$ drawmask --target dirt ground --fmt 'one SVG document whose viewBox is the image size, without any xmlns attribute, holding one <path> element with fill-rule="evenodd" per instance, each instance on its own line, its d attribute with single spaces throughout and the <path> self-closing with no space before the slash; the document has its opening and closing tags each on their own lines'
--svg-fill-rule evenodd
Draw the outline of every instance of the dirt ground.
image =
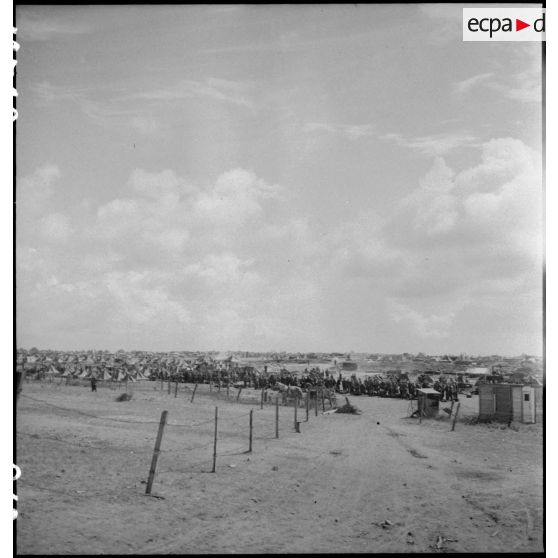
<svg viewBox="0 0 558 558">
<path fill-rule="evenodd" d="M 349 398 L 363 413 L 359 415 L 324 414 L 311 408 L 307 422 L 305 406 L 297 410 L 302 432 L 294 431 L 294 407 L 279 407 L 279 439 L 275 437 L 275 405 L 267 404 L 260 410 L 260 394 L 253 389 L 243 390 L 237 402 L 237 391 L 216 393 L 201 385 L 191 403 L 192 386 L 181 385 L 176 397 L 154 381 L 134 384 L 132 401 L 116 402 L 120 391 L 101 386 L 95 394 L 87 387 L 26 382 L 17 409 L 17 462 L 23 473 L 18 483 L 17 554 L 127 554 L 250 553 L 527 552 L 543 551 L 542 425 L 472 425 L 465 420 L 478 412 L 478 399 L 461 397 L 460 415 L 453 433 L 448 415 L 442 411 L 441 418 L 419 421 L 410 417 L 409 401 L 362 396 Z M 152 497 L 144 495 L 161 411 L 169 410 Z M 214 417 L 218 405 L 218 438 L 216 472 L 212 474 Z M 253 451 L 248 454 L 250 409 L 253 413 Z"/>
</svg>

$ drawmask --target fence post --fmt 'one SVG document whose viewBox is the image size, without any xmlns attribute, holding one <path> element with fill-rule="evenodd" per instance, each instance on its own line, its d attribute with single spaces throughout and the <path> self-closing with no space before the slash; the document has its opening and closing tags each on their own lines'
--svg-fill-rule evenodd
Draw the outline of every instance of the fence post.
<svg viewBox="0 0 558 558">
<path fill-rule="evenodd" d="M 240 389 L 239 387 L 238 393 L 236 399 L 236 401 L 239 401 L 239 398 L 242 390 L 242 386 Z"/>
<path fill-rule="evenodd" d="M 253 433 L 253 409 L 250 410 L 249 419 L 249 453 L 253 452 L 252 451 Z"/>
<path fill-rule="evenodd" d="M 260 409 L 263 409 L 264 399 L 264 389 L 266 388 L 262 388 L 261 394 L 261 398 Z"/>
<path fill-rule="evenodd" d="M 455 414 L 453 420 L 452 427 L 451 431 L 454 431 L 455 427 L 456 420 L 459 412 L 461 402 L 458 402 L 456 408 Z"/>
<path fill-rule="evenodd" d="M 298 401 L 298 396 L 295 395 L 294 402 L 294 423 L 295 429 L 296 431 L 296 426 L 298 421 L 297 419 Z"/>
<path fill-rule="evenodd" d="M 197 382 L 194 387 L 193 393 L 191 399 L 191 404 L 194 400 L 194 399 L 198 385 Z"/>
<path fill-rule="evenodd" d="M 322 386 L 321 391 L 322 409 L 323 412 L 325 412 L 325 398 L 323 388 Z"/>
<path fill-rule="evenodd" d="M 161 415 L 155 446 L 151 464 L 149 474 L 146 490 L 146 494 L 151 494 L 152 487 L 156 470 L 158 458 L 160 452 L 160 448 L 162 440 L 164 428 L 167 420 L 168 411 L 164 410 Z"/>
<path fill-rule="evenodd" d="M 215 407 L 215 418 L 214 439 L 213 461 L 213 463 L 212 472 L 215 473 L 216 469 L 217 444 L 218 421 L 218 407 Z"/>
<path fill-rule="evenodd" d="M 170 395 L 171 391 L 171 383 L 170 378 L 169 376 L 168 385 L 168 395 Z"/>
<path fill-rule="evenodd" d="M 307 387 L 306 396 L 306 422 L 308 422 L 309 418 L 309 390 Z"/>
<path fill-rule="evenodd" d="M 318 416 L 318 392 L 316 388 L 315 397 L 315 416 Z"/>
<path fill-rule="evenodd" d="M 174 395 L 175 399 L 177 397 L 178 387 L 178 383 L 176 380 L 175 385 Z"/>
<path fill-rule="evenodd" d="M 423 423 L 422 422 L 422 413 L 421 398 L 419 397 L 417 397 L 418 408 L 419 414 L 419 424 Z"/>
<path fill-rule="evenodd" d="M 279 398 L 277 394 L 276 399 L 276 421 L 275 419 L 276 427 L 276 438 L 279 438 Z"/>
</svg>

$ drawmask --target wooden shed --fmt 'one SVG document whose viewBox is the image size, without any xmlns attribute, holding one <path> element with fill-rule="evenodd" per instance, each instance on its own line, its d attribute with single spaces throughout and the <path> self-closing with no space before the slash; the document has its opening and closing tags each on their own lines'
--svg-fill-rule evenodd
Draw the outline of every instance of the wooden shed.
<svg viewBox="0 0 558 558">
<path fill-rule="evenodd" d="M 441 393 L 431 388 L 419 388 L 417 391 L 417 399 L 419 412 L 422 411 L 422 417 L 434 417 L 438 416 L 439 409 L 439 405 L 441 398 Z"/>
<path fill-rule="evenodd" d="M 506 422 L 511 420 L 524 423 L 534 423 L 541 419 L 541 409 L 537 410 L 537 405 L 541 406 L 542 389 L 538 386 L 515 384 L 494 383 L 496 384 L 479 384 L 479 419 L 484 420 L 491 419 Z"/>
</svg>

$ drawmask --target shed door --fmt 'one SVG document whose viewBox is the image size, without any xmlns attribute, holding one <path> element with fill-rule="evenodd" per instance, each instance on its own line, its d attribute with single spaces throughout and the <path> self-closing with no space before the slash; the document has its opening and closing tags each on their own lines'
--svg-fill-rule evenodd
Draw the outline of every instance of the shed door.
<svg viewBox="0 0 558 558">
<path fill-rule="evenodd" d="M 495 386 L 495 413 L 497 417 L 503 420 L 506 420 L 512 416 L 512 394 L 511 390 L 509 386 Z"/>
<path fill-rule="evenodd" d="M 535 396 L 534 390 L 525 387 L 522 391 L 523 418 L 523 423 L 535 423 L 535 404 L 534 400 Z"/>
</svg>

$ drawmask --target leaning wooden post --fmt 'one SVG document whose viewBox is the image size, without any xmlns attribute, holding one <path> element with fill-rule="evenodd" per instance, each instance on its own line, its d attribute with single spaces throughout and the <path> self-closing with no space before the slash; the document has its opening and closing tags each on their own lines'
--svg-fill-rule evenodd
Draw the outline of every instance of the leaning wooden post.
<svg viewBox="0 0 558 558">
<path fill-rule="evenodd" d="M 175 385 L 174 395 L 175 399 L 177 397 L 178 387 L 178 383 L 176 380 Z"/>
<path fill-rule="evenodd" d="M 264 399 L 264 389 L 266 388 L 262 388 L 261 394 L 261 398 L 260 409 L 263 409 Z"/>
<path fill-rule="evenodd" d="M 306 394 L 306 422 L 308 422 L 309 418 L 309 392 L 307 389 Z"/>
<path fill-rule="evenodd" d="M 146 490 L 146 494 L 151 494 L 152 487 L 156 470 L 160 448 L 162 440 L 164 428 L 166 423 L 168 412 L 166 410 L 162 412 L 157 435 L 155 446 L 150 469 L 149 474 Z"/>
<path fill-rule="evenodd" d="M 299 396 L 295 395 L 294 402 L 294 422 L 295 430 L 298 421 L 297 417 L 298 405 L 298 397 Z"/>
<path fill-rule="evenodd" d="M 170 378 L 169 376 L 168 385 L 168 395 L 170 395 L 171 391 L 171 383 Z"/>
<path fill-rule="evenodd" d="M 250 410 L 249 419 L 249 448 L 248 452 L 252 453 L 253 433 L 253 409 Z"/>
<path fill-rule="evenodd" d="M 194 400 L 194 399 L 198 385 L 197 382 L 194 387 L 193 393 L 191 399 L 191 404 Z"/>
<path fill-rule="evenodd" d="M 277 394 L 276 399 L 276 417 L 275 421 L 276 429 L 276 438 L 279 438 L 279 398 Z"/>
<path fill-rule="evenodd" d="M 455 414 L 453 418 L 452 428 L 451 431 L 454 431 L 456 422 L 460 407 L 461 402 L 458 402 L 456 408 Z"/>
<path fill-rule="evenodd" d="M 321 390 L 322 409 L 323 412 L 325 412 L 325 398 L 323 388 Z"/>
<path fill-rule="evenodd" d="M 239 399 L 242 389 L 242 387 L 240 387 L 238 391 L 237 398 L 236 396 L 236 401 L 239 401 Z"/>
<path fill-rule="evenodd" d="M 318 416 L 318 393 L 316 389 L 315 396 L 315 416 Z"/>
<path fill-rule="evenodd" d="M 213 465 L 212 470 L 211 472 L 215 473 L 216 469 L 217 444 L 218 421 L 218 407 L 216 407 L 215 410 L 215 418 L 214 439 L 213 460 Z"/>
</svg>

